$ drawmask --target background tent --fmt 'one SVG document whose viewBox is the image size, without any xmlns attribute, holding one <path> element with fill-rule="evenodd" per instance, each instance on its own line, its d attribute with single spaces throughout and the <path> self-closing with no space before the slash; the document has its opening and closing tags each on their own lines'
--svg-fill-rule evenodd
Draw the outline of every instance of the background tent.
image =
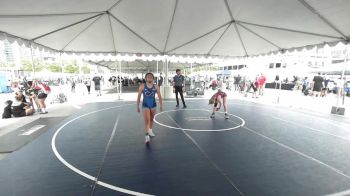
<svg viewBox="0 0 350 196">
<path fill-rule="evenodd" d="M 231 71 L 226 69 L 224 70 L 222 70 L 217 73 L 217 75 L 228 76 L 232 75 L 231 74 Z"/>
<path fill-rule="evenodd" d="M 157 61 L 145 61 L 138 59 L 134 59 L 136 60 L 128 61 L 112 61 L 104 60 L 98 61 L 88 60 L 84 61 L 90 64 L 105 67 L 111 70 L 115 70 L 119 71 L 120 67 L 119 66 L 119 62 L 121 67 L 121 71 L 125 73 L 129 73 L 150 72 L 157 72 Z M 183 72 L 190 71 L 191 67 L 191 63 L 168 62 L 168 71 L 171 71 L 175 73 L 176 69 L 181 69 L 182 71 Z M 159 61 L 158 62 L 158 72 L 164 72 L 164 70 L 165 62 Z M 200 66 L 205 67 L 205 65 L 201 64 L 195 64 L 195 66 Z"/>
<path fill-rule="evenodd" d="M 146 54 L 189 55 L 232 56 L 242 56 L 253 55 L 282 50 L 290 48 L 329 42 L 348 41 L 350 33 L 350 1 L 344 0 L 217 0 L 98 0 L 2 0 L 0 8 L 0 40 L 17 41 L 21 44 L 53 50 L 59 52 L 75 53 Z"/>
</svg>

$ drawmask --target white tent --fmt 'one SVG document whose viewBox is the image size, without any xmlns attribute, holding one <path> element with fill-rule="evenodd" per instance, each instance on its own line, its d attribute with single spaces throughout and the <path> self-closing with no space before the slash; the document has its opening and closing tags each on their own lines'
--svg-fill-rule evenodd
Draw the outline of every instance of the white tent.
<svg viewBox="0 0 350 196">
<path fill-rule="evenodd" d="M 97 0 L 0 0 L 0 38 L 25 44 L 29 46 L 50 49 L 57 52 L 125 54 L 181 55 L 218 56 L 222 57 L 229 56 L 233 57 L 255 55 L 292 48 L 329 42 L 348 41 L 350 34 L 350 1 L 346 0 Z"/>
</svg>

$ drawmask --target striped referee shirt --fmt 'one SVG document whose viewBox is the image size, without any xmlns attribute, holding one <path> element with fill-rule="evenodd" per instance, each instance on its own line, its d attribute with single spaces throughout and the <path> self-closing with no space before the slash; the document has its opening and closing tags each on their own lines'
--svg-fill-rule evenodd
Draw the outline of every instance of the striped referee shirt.
<svg viewBox="0 0 350 196">
<path fill-rule="evenodd" d="M 174 83 L 175 85 L 174 86 L 178 87 L 182 87 L 183 85 L 183 83 L 185 79 L 183 75 L 175 75 L 174 78 Z"/>
</svg>

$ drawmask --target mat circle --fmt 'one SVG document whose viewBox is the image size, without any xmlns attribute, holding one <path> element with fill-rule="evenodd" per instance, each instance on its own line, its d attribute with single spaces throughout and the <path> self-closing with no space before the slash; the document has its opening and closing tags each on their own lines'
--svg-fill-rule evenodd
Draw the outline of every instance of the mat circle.
<svg viewBox="0 0 350 196">
<path fill-rule="evenodd" d="M 189 129 L 167 125 L 158 121 L 157 118 L 158 117 L 161 115 L 162 115 L 166 114 L 170 112 L 185 111 L 205 111 L 210 113 L 212 111 L 201 109 L 179 109 L 175 110 L 169 110 L 161 112 L 156 114 L 154 118 L 154 122 L 159 125 L 168 128 L 178 130 L 190 131 L 197 132 L 212 132 L 227 131 L 236 129 L 245 125 L 245 123 L 244 119 L 236 115 L 228 113 L 229 116 L 232 116 L 238 118 L 242 123 L 234 127 L 227 128 L 221 129 L 209 130 L 193 129 Z M 224 113 L 222 112 L 216 112 L 219 113 Z M 230 120 L 229 118 L 228 120 Z"/>
</svg>

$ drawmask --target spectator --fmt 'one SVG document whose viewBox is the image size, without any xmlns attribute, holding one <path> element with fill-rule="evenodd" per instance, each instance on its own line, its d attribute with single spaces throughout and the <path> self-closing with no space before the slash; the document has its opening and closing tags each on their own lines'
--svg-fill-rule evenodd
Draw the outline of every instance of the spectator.
<svg viewBox="0 0 350 196">
<path fill-rule="evenodd" d="M 37 96 L 41 111 L 40 110 L 40 114 L 44 114 L 49 113 L 46 110 L 46 106 L 45 101 L 49 93 L 48 91 L 48 87 L 40 81 L 39 80 L 37 87 L 36 87 L 38 90 L 38 96 Z"/>
<path fill-rule="evenodd" d="M 322 90 L 323 86 L 323 82 L 324 80 L 320 73 L 319 72 L 317 76 L 314 76 L 313 81 L 313 92 L 314 96 L 318 97 L 318 95 L 319 97 Z"/>
<path fill-rule="evenodd" d="M 36 88 L 37 86 L 35 81 L 28 81 L 27 84 L 27 88 L 25 92 L 25 93 L 29 98 L 32 108 L 35 109 L 34 106 L 34 101 L 37 107 L 37 112 L 41 112 L 39 101 L 37 97 L 38 93 L 38 89 Z"/>
<path fill-rule="evenodd" d="M 71 92 L 74 93 L 75 93 L 75 88 L 76 84 L 74 79 L 72 77 L 71 82 Z"/>
<path fill-rule="evenodd" d="M 6 85 L 7 87 L 7 93 L 11 93 L 12 91 L 11 84 L 12 84 L 11 80 L 8 80 Z"/>
<path fill-rule="evenodd" d="M 266 81 L 266 78 L 262 72 L 261 75 L 258 79 L 258 86 L 259 92 L 259 96 L 263 96 L 264 92 L 265 85 Z"/>
<path fill-rule="evenodd" d="M 279 80 L 279 75 L 276 75 L 275 78 L 275 90 L 277 87 L 277 85 L 280 81 Z M 277 88 L 281 88 L 281 86 L 280 86 Z M 280 83 L 280 85 L 281 85 L 281 84 Z"/>
<path fill-rule="evenodd" d="M 85 84 L 87 88 L 88 94 L 90 94 L 91 86 L 91 82 L 90 78 L 87 78 L 84 83 L 85 83 Z"/>
<path fill-rule="evenodd" d="M 101 78 L 100 77 L 96 75 L 92 80 L 93 82 L 94 80 L 95 90 L 97 92 L 97 96 L 101 96 L 101 91 L 100 84 Z"/>
<path fill-rule="evenodd" d="M 308 77 L 306 77 L 303 79 L 302 86 L 302 93 L 304 93 L 304 91 L 308 88 L 309 84 Z"/>
<path fill-rule="evenodd" d="M 238 73 L 238 76 L 234 77 L 235 91 L 240 91 L 240 86 L 239 85 L 241 81 L 241 77 Z"/>
<path fill-rule="evenodd" d="M 163 80 L 163 78 L 162 73 L 160 73 L 157 84 L 158 84 L 159 87 L 162 86 L 164 78 Z"/>
<path fill-rule="evenodd" d="M 34 110 L 31 108 L 27 102 L 23 102 L 25 101 L 24 96 L 22 93 L 23 92 L 16 92 L 15 98 L 13 102 L 12 101 L 11 112 L 14 117 L 20 117 L 32 115 Z"/>
</svg>

